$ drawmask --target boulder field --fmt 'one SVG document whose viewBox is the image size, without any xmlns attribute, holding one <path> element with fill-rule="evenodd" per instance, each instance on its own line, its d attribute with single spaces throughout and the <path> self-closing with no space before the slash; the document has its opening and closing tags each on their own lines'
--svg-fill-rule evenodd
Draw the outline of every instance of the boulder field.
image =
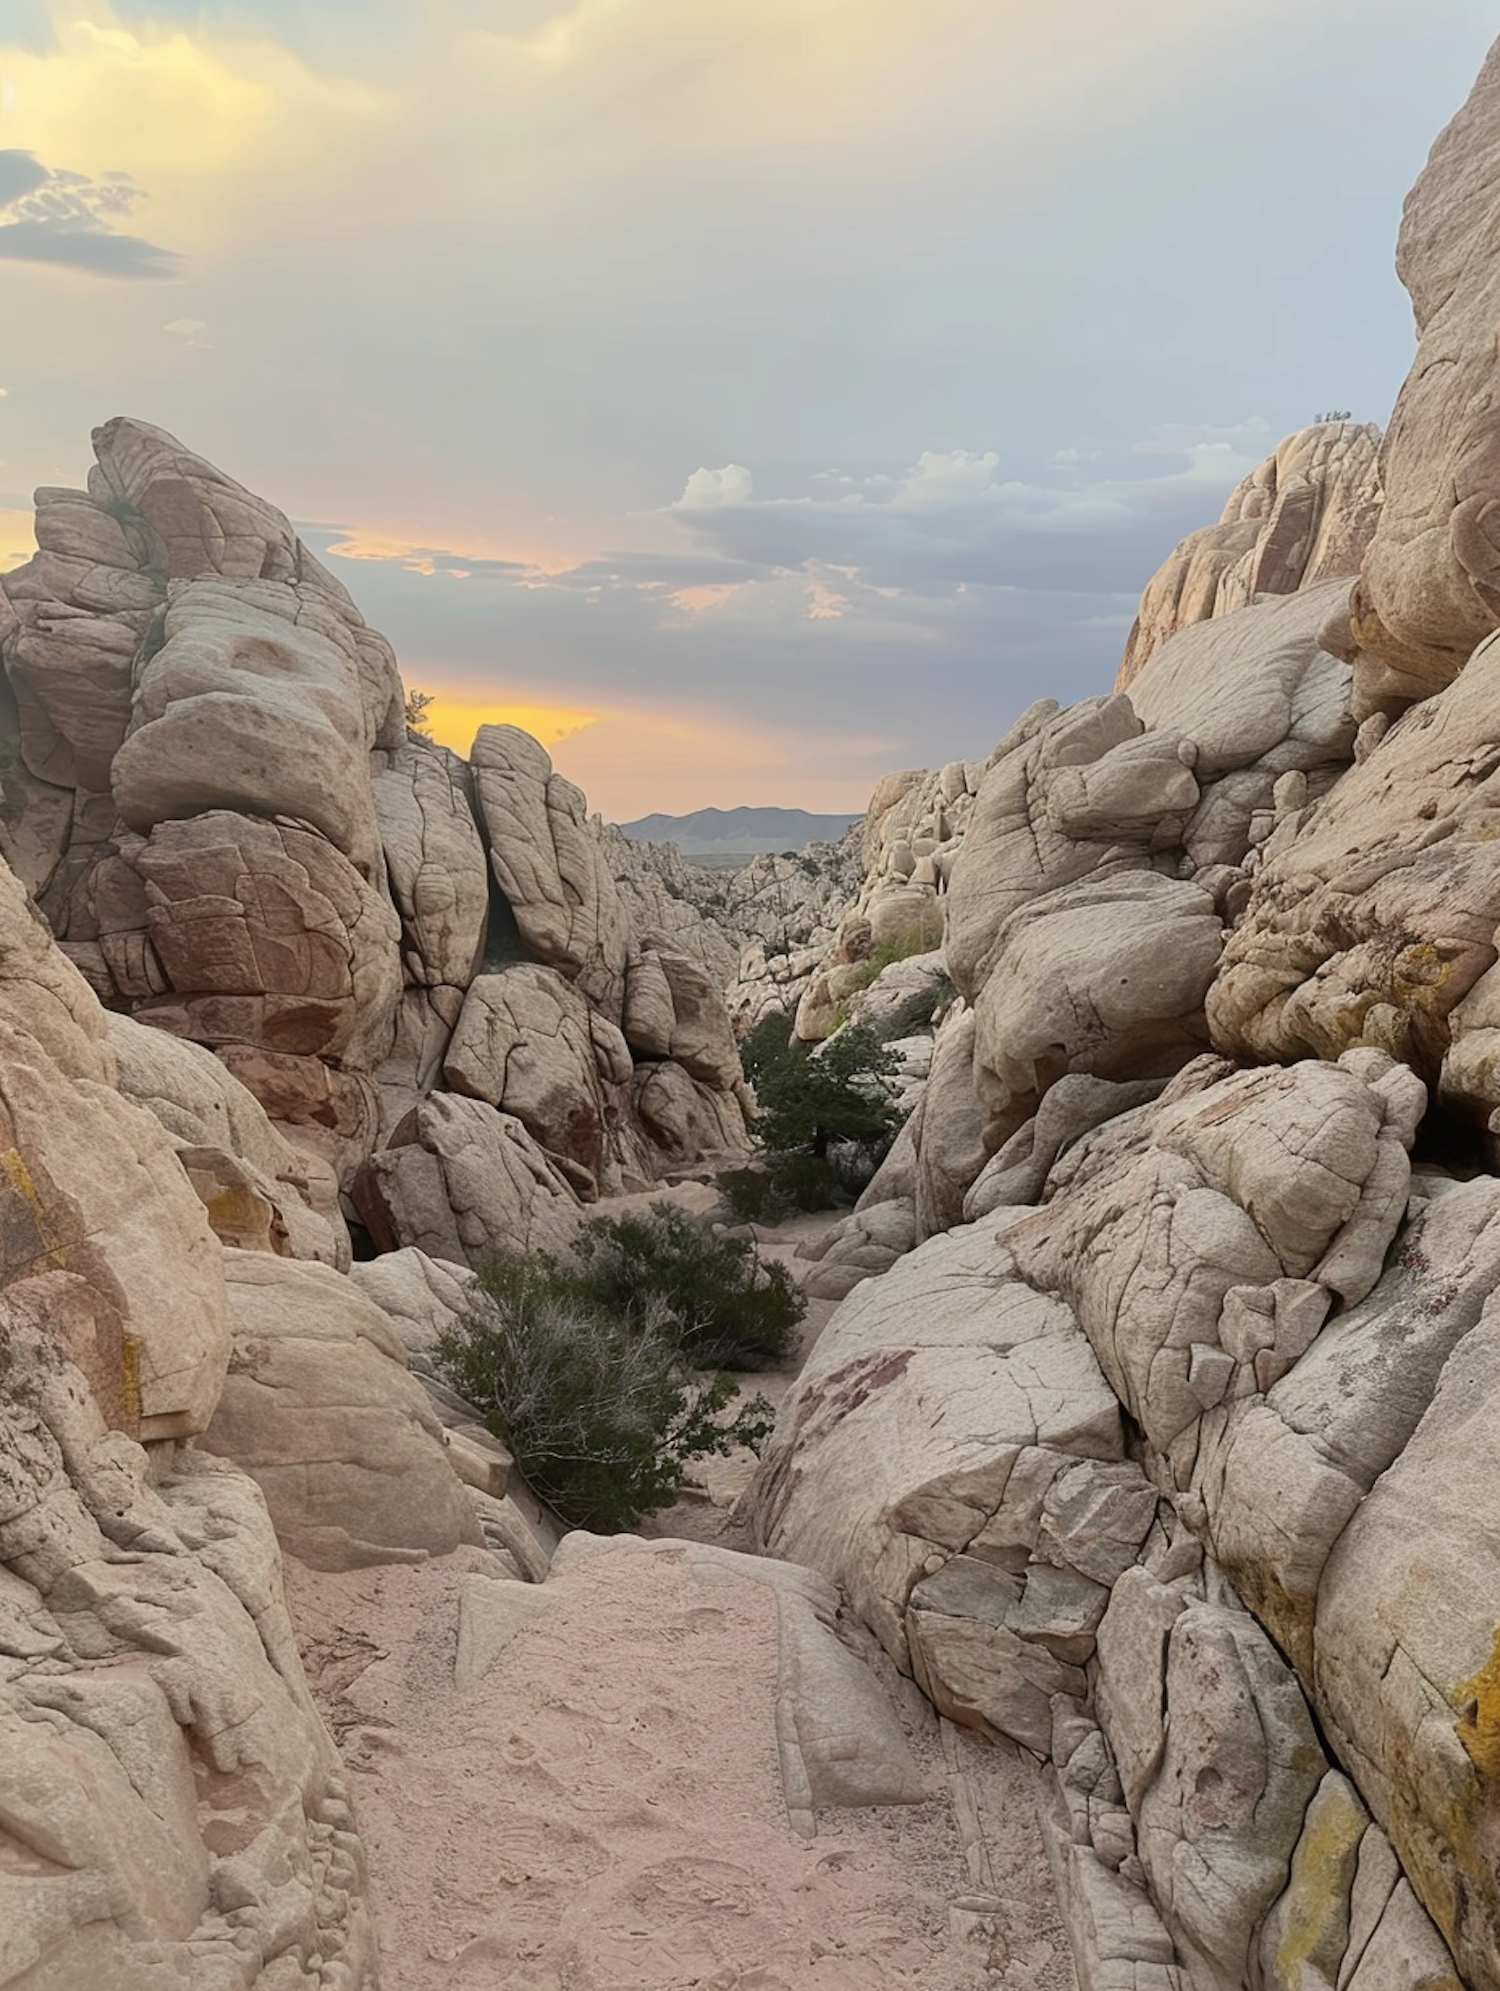
<svg viewBox="0 0 1500 1991">
<path fill-rule="evenodd" d="M 409 731 L 395 657 L 277 511 L 154 427 L 120 418 L 98 430 L 88 491 L 38 492 L 35 557 L 0 584 L 0 1986 L 9 1991 L 374 1991 L 377 1985 L 725 1991 L 1201 1991 L 1500 1991 L 1500 467 L 1490 406 L 1500 311 L 1500 45 L 1407 201 L 1398 253 L 1419 344 L 1387 432 L 1333 418 L 1287 440 L 1147 584 L 1115 687 L 1068 709 L 1038 703 L 983 757 L 888 776 L 841 847 L 714 886 L 605 832 L 527 734 L 486 726 L 464 759 Z M 560 1536 L 491 1433 L 433 1374 L 432 1345 L 495 1248 L 565 1250 L 588 1206 L 744 1155 L 748 1110 L 733 1031 L 778 1006 L 814 1041 L 852 1014 L 890 1023 L 914 1111 L 856 1209 L 816 1243 L 809 1290 L 839 1303 L 792 1384 L 741 1508 L 760 1555 L 687 1540 Z"/>
</svg>

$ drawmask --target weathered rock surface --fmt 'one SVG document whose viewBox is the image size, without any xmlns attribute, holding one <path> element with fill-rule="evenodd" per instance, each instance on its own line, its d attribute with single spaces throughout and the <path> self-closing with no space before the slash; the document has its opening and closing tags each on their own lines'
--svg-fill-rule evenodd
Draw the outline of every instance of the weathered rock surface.
<svg viewBox="0 0 1500 1991">
<path fill-rule="evenodd" d="M 1500 206 L 1500 51 L 1492 50 L 1467 102 L 1439 138 L 1404 207 L 1396 268 L 1411 297 L 1419 344 L 1396 404 L 1381 454 L 1385 502 L 1349 605 L 1358 715 L 1397 711 L 1451 683 L 1477 645 L 1500 625 L 1500 451 L 1488 402 L 1497 316 L 1495 228 Z"/>
<path fill-rule="evenodd" d="M 351 1196 L 379 1251 L 415 1246 L 431 1257 L 476 1266 L 495 1252 L 566 1251 L 581 1217 L 575 1190 L 517 1120 L 477 1100 L 436 1092 L 417 1105 L 355 1178 Z"/>
<path fill-rule="evenodd" d="M 230 582 L 215 578 L 183 582 L 173 589 L 162 626 L 163 644 L 136 671 L 130 731 L 109 767 L 109 782 L 122 820 L 142 835 L 166 820 L 226 808 L 246 815 L 291 817 L 318 830 L 368 878 L 374 877 L 378 846 L 368 770 L 373 735 L 367 732 L 353 638 L 340 645 L 327 622 L 321 630 L 308 616 L 301 592 L 290 584 Z"/>
<path fill-rule="evenodd" d="M 1500 678 L 1500 641 L 1484 644 L 1460 679 L 1394 726 L 1309 817 L 1294 816 L 1270 840 L 1207 1003 L 1215 1043 L 1234 1055 L 1268 1059 L 1335 1056 L 1354 1043 L 1375 1045 L 1406 1062 L 1454 1104 L 1484 1123 L 1500 1104 L 1492 980 L 1500 906 L 1489 842 L 1498 793 L 1494 702 Z"/>
<path fill-rule="evenodd" d="M 1302 1700 L 1309 1695 L 1377 1819 L 1390 1833 L 1422 1901 L 1478 1985 L 1494 1981 L 1483 1932 L 1497 1926 L 1476 1863 L 1491 1826 L 1453 1832 L 1438 1816 L 1487 1818 L 1482 1707 L 1493 1631 L 1485 1584 L 1470 1588 L 1471 1617 L 1441 1580 L 1421 1593 L 1394 1550 L 1396 1497 L 1378 1531 L 1375 1488 L 1396 1487 L 1439 1375 L 1468 1378 L 1476 1433 L 1490 1398 L 1481 1307 L 1495 1280 L 1496 1187 L 1430 1179 L 1382 1277 L 1413 1187 L 1407 1154 L 1425 1099 L 1411 1070 L 1368 1048 L 1335 1063 L 1236 1073 L 1207 1059 L 1180 1074 L 1158 1099 L 1076 1133 L 1024 1207 L 933 1239 L 845 1301 L 787 1400 L 756 1493 L 765 1538 L 840 1579 L 863 1617 L 947 1715 L 1055 1755 L 1058 1710 L 1087 1697 L 1084 1667 L 1099 1641 L 1098 1719 L 1121 1785 L 1085 1805 L 1093 1865 L 1073 1878 L 1102 1951 L 1125 1943 L 1131 1887 L 1165 1934 L 1146 1953 L 1202 1991 L 1238 1991 L 1249 1975 L 1325 1762 Z M 1475 1455 L 1450 1412 L 1451 1444 L 1416 1453 L 1432 1492 L 1429 1524 L 1405 1538 L 1412 1567 L 1433 1573 L 1432 1537 L 1447 1530 L 1455 1572 L 1485 1558 L 1486 1498 L 1463 1492 Z M 1144 1436 L 1150 1479 L 1124 1454 L 1117 1405 Z M 1296 1678 L 1227 1586 L 1222 1567 L 1292 1656 Z M 1442 1942 L 1419 1911 L 1417 1952 L 1441 1958 Z M 1215 1557 L 1207 1590 L 1197 1574 L 1205 1545 Z M 1357 1578 L 1339 1574 L 1365 1540 Z M 1438 1524 L 1437 1508 L 1475 1518 Z"/>
<path fill-rule="evenodd" d="M 216 811 L 185 821 L 163 822 L 145 839 L 126 838 L 91 874 L 91 895 L 100 946 L 118 992 L 158 1027 L 209 1045 L 246 1044 L 276 1052 L 343 1060 L 366 1068 L 385 1054 L 401 989 L 396 922 L 390 906 L 329 842 L 298 826 Z"/>
<path fill-rule="evenodd" d="M 429 1354 L 437 1340 L 467 1308 L 472 1275 L 466 1266 L 433 1259 L 412 1246 L 351 1267 L 354 1284 L 383 1311 L 410 1355 Z"/>
<path fill-rule="evenodd" d="M 645 1186 L 647 1166 L 639 1131 L 631 1117 L 629 1088 L 634 1066 L 621 1032 L 586 1002 L 574 983 L 555 969 L 519 963 L 502 973 L 479 976 L 470 986 L 443 1064 L 443 1079 L 452 1091 L 483 1102 L 517 1118 L 545 1152 L 583 1174 L 569 1177 L 591 1198 L 606 1189 Z"/>
<path fill-rule="evenodd" d="M 374 777 L 373 792 L 391 895 L 402 920 L 404 969 L 408 983 L 465 989 L 478 971 L 484 948 L 489 898 L 489 870 L 469 799 L 468 768 L 449 752 L 410 734 L 385 771 Z"/>
<path fill-rule="evenodd" d="M 1178 545 L 1146 586 L 1116 680 L 1116 690 L 1128 690 L 1162 645 L 1183 629 L 1232 613 L 1264 595 L 1285 596 L 1334 576 L 1355 576 L 1381 517 L 1380 432 L 1373 425 L 1335 419 L 1313 425 L 1285 439 L 1232 493 L 1217 524 L 1199 529 Z"/>
<path fill-rule="evenodd" d="M 6 1850 L 0 1880 L 0 1972 L 8 1983 L 261 1991 L 372 1988 L 376 1973 L 358 1840 L 338 1759 L 307 1696 L 281 1590 L 279 1550 L 258 1493 L 244 1476 L 186 1444 L 212 1417 L 230 1354 L 221 1251 L 163 1124 L 117 1091 L 106 1017 L 8 873 L 0 869 L 0 1110 L 5 1214 L 0 1236 L 0 1796 Z"/>
<path fill-rule="evenodd" d="M 231 1250 L 225 1259 L 234 1346 L 221 1398 L 202 1444 L 248 1471 L 260 1486 L 282 1547 L 313 1568 L 338 1570 L 383 1562 L 415 1561 L 482 1540 L 473 1508 L 449 1461 L 440 1429 L 420 1385 L 407 1372 L 404 1346 L 385 1314 L 348 1279 L 327 1268 Z"/>
<path fill-rule="evenodd" d="M 444 1080 L 500 1104 L 503 1093 L 476 1065 L 477 996 L 464 1042 L 450 1042 L 481 966 L 551 973 L 567 982 L 589 1043 L 571 1088 L 522 1076 L 526 1053 L 509 1057 L 512 1101 L 584 1193 L 646 1183 L 654 1172 L 745 1148 L 738 1058 L 715 982 L 667 935 L 633 932 L 581 795 L 553 772 L 542 748 L 515 729 L 487 729 L 474 767 L 406 729 L 394 655 L 276 511 L 158 429 L 121 419 L 97 431 L 89 491 L 41 494 L 38 555 L 0 586 L 0 731 L 15 742 L 16 763 L 5 775 L 4 840 L 70 956 L 100 999 L 217 1053 L 301 1156 L 303 1221 L 273 1184 L 293 1179 L 213 1140 L 196 1139 L 189 1173 L 229 1244 L 348 1262 L 338 1200 L 386 1137 Z M 665 998 L 634 1055 L 619 1030 L 629 964 L 665 985 Z M 533 1016 L 527 1041 L 534 1049 L 547 1027 Z"/>
<path fill-rule="evenodd" d="M 1500 1313 L 1492 1299 L 1478 1324 L 1457 1342 L 1413 1438 L 1364 1498 L 1329 1557 L 1318 1590 L 1314 1664 L 1317 1693 L 1335 1747 L 1398 1851 L 1414 1888 L 1450 1943 L 1464 1978 L 1477 1985 L 1500 1984 L 1500 1789 L 1500 1640 L 1494 1607 L 1500 1546 L 1500 1481 L 1494 1470 L 1495 1407 L 1500 1386 Z"/>
<path fill-rule="evenodd" d="M 587 820 L 584 797 L 554 770 L 541 744 L 513 726 L 481 726 L 470 757 L 492 867 L 528 950 L 537 960 L 562 972 L 613 1021 L 619 1022 L 629 941 L 626 918 L 599 839 Z"/>
<path fill-rule="evenodd" d="M 177 1143 L 179 1155 L 221 1241 L 248 1246 L 246 1231 L 259 1232 L 263 1206 L 265 1235 L 261 1248 L 294 1258 L 318 1259 L 346 1270 L 350 1261 L 349 1237 L 337 1200 L 338 1183 L 331 1170 L 291 1144 L 273 1127 L 258 1099 L 205 1048 L 117 1014 L 109 1016 L 108 1027 L 120 1091 L 151 1111 Z"/>
<path fill-rule="evenodd" d="M 134 1438 L 173 1439 L 201 1431 L 213 1410 L 228 1355 L 227 1326 L 219 1250 L 206 1216 L 157 1120 L 118 1093 L 105 1016 L 75 970 L 63 959 L 10 873 L 0 869 L 0 1197 L 7 1211 L 1 1230 L 10 1280 L 65 1274 L 100 1364 L 89 1373 L 106 1413 Z"/>
</svg>

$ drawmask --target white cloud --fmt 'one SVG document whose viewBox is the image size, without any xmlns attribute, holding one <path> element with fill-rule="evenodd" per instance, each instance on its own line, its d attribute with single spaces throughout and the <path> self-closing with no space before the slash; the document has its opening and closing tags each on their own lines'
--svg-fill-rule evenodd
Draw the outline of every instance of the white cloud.
<svg viewBox="0 0 1500 1991">
<path fill-rule="evenodd" d="M 166 322 L 163 329 L 181 339 L 185 346 L 212 351 L 211 343 L 201 336 L 209 329 L 207 322 L 201 319 L 185 317 Z"/>
<path fill-rule="evenodd" d="M 717 470 L 701 467 L 689 475 L 681 497 L 672 509 L 687 510 L 703 510 L 728 505 L 749 504 L 753 498 L 753 479 L 750 471 L 743 466 L 731 463 Z"/>
<path fill-rule="evenodd" d="M 1239 455 L 1250 453 L 1257 462 L 1271 451 L 1276 439 L 1269 421 L 1257 415 L 1235 424 L 1222 426 L 1199 424 L 1171 423 L 1158 426 L 1151 435 L 1133 445 L 1133 454 L 1145 456 L 1189 456 L 1205 448 L 1227 448 Z"/>
</svg>

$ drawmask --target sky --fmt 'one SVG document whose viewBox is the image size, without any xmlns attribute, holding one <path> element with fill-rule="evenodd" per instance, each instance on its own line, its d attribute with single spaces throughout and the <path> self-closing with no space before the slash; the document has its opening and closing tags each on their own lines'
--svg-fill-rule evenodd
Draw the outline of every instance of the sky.
<svg viewBox="0 0 1500 1991">
<path fill-rule="evenodd" d="M 85 480 L 91 428 L 118 413 L 154 422 L 282 508 L 395 645 L 407 683 L 433 693 L 438 734 L 463 750 L 482 719 L 524 723 L 609 818 L 746 804 L 857 812 L 883 770 L 983 756 L 1027 703 L 1106 690 L 1149 574 L 1280 438 L 1332 408 L 1383 423 L 1413 353 L 1409 305 L 1391 269 L 1401 202 L 1437 132 L 1465 98 L 1497 22 L 1474 0 L 813 0 L 0 0 L 0 568 L 26 556 L 32 489 Z"/>
</svg>

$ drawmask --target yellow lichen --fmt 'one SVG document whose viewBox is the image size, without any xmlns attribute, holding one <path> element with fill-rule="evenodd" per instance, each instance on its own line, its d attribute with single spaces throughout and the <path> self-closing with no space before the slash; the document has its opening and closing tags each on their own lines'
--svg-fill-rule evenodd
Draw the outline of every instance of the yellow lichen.
<svg viewBox="0 0 1500 1991">
<path fill-rule="evenodd" d="M 67 1262 L 67 1251 L 50 1236 L 45 1214 L 30 1168 L 17 1148 L 0 1149 L 0 1169 L 30 1210 L 42 1248 L 57 1267 L 64 1268 Z"/>
<path fill-rule="evenodd" d="M 1496 1630 L 1489 1661 L 1482 1670 L 1455 1690 L 1454 1698 L 1462 1711 L 1455 1731 L 1459 1741 L 1481 1776 L 1500 1782 L 1500 1629 Z"/>
<path fill-rule="evenodd" d="M 1291 1987 L 1328 1982 L 1335 1974 L 1348 1937 L 1349 1899 L 1361 1837 L 1369 1822 L 1368 1814 L 1341 1778 L 1327 1780 L 1310 1805 L 1303 1832 L 1294 1853 L 1288 1887 L 1278 1911 L 1280 1922 L 1276 1947 L 1277 1981 Z"/>
</svg>

